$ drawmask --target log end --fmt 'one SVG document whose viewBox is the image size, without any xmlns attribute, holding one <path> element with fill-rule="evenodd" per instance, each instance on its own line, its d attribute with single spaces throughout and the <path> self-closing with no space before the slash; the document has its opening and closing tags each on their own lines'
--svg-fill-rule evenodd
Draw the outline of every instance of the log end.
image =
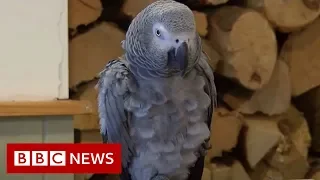
<svg viewBox="0 0 320 180">
<path fill-rule="evenodd" d="M 268 115 L 277 115 L 286 112 L 290 106 L 291 100 L 291 90 L 289 72 L 287 64 L 281 61 L 277 61 L 272 75 L 269 81 L 263 88 L 258 90 L 254 92 L 253 96 L 243 104 L 240 108 L 240 112 L 247 114 L 253 114 L 257 112 L 261 112 Z"/>
<path fill-rule="evenodd" d="M 298 96 L 319 85 L 320 85 L 320 76 L 319 72 L 320 64 L 319 62 L 320 58 L 319 50 L 320 44 L 320 38 L 319 34 L 320 24 L 320 19 L 317 19 L 311 24 L 306 27 L 303 31 L 297 32 L 290 34 L 288 39 L 281 50 L 280 59 L 284 61 L 288 64 L 290 76 L 292 93 L 293 96 Z"/>
<path fill-rule="evenodd" d="M 219 156 L 221 156 L 223 151 L 231 151 L 236 145 L 238 141 L 238 137 L 240 133 L 240 131 L 243 125 L 243 122 L 240 115 L 235 112 L 231 112 L 224 108 L 217 108 L 214 113 L 213 120 L 211 126 L 211 134 L 210 143 L 215 146 L 210 149 L 208 153 L 208 157 L 211 158 Z M 225 139 L 225 141 L 221 141 L 221 139 Z"/>
<path fill-rule="evenodd" d="M 253 90 L 262 88 L 270 79 L 277 57 L 277 45 L 275 33 L 267 20 L 258 12 L 234 7 L 224 7 L 216 13 L 212 15 L 209 36 L 211 42 L 222 55 L 222 59 L 224 62 L 224 66 L 218 72 L 228 77 L 232 77 L 236 79 L 245 87 Z"/>
<path fill-rule="evenodd" d="M 277 51 L 276 38 L 273 30 L 265 19 L 261 15 L 256 12 L 249 12 L 240 17 L 239 19 L 234 25 L 232 30 L 230 34 L 230 40 L 232 48 L 232 59 L 230 63 L 236 71 L 236 75 L 239 80 L 241 84 L 250 89 L 259 89 L 263 87 L 269 80 L 273 71 L 273 70 L 277 56 Z"/>
<path fill-rule="evenodd" d="M 280 31 L 285 32 L 290 32 L 298 30 L 302 28 L 313 21 L 318 17 L 320 13 L 319 4 L 319 0 L 296 0 L 292 1 L 276 0 L 264 0 L 264 11 L 267 17 Z"/>
</svg>

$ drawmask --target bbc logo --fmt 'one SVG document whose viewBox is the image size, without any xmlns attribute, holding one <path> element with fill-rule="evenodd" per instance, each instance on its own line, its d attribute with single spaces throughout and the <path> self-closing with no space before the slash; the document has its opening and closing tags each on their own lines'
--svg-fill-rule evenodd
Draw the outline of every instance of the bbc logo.
<svg viewBox="0 0 320 180">
<path fill-rule="evenodd" d="M 14 151 L 14 166 L 66 166 L 66 152 L 64 151 Z"/>
</svg>

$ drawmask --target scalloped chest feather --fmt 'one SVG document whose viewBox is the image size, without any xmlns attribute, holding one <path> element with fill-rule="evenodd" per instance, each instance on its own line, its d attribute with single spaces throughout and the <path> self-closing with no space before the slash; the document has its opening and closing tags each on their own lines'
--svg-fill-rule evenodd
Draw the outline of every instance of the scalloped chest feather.
<svg viewBox="0 0 320 180">
<path fill-rule="evenodd" d="M 210 134 L 209 130 L 206 123 L 207 119 L 207 110 L 210 104 L 210 98 L 204 91 L 205 82 L 203 77 L 197 73 L 196 69 L 192 69 L 186 77 L 174 77 L 163 79 L 138 81 L 138 91 L 127 96 L 124 105 L 125 109 L 131 113 L 129 124 L 131 136 L 135 144 L 136 156 L 132 159 L 130 168 L 129 170 L 133 180 L 148 180 L 156 174 L 164 174 L 170 177 L 170 180 L 182 180 L 188 178 L 189 168 L 197 161 L 197 152 L 201 144 Z"/>
</svg>

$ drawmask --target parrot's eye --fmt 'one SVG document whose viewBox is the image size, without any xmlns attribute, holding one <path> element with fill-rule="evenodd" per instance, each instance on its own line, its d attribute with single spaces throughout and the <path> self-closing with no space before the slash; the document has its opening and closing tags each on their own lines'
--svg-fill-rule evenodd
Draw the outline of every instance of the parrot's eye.
<svg viewBox="0 0 320 180">
<path fill-rule="evenodd" d="M 160 30 L 157 29 L 155 33 L 156 33 L 156 36 L 160 37 L 161 35 Z"/>
</svg>

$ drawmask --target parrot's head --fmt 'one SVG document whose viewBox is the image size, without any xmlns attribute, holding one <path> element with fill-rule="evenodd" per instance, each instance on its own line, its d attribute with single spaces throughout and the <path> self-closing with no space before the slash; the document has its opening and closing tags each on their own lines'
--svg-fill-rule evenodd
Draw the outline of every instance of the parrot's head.
<svg viewBox="0 0 320 180">
<path fill-rule="evenodd" d="M 196 30 L 195 21 L 193 13 L 186 5 L 170 0 L 158 0 L 148 6 L 137 15 L 133 20 L 126 34 L 126 39 L 123 46 L 127 54 L 129 63 L 139 68 L 145 69 L 161 76 L 168 76 L 176 74 L 183 75 L 196 63 L 201 52 L 201 39 Z"/>
</svg>

